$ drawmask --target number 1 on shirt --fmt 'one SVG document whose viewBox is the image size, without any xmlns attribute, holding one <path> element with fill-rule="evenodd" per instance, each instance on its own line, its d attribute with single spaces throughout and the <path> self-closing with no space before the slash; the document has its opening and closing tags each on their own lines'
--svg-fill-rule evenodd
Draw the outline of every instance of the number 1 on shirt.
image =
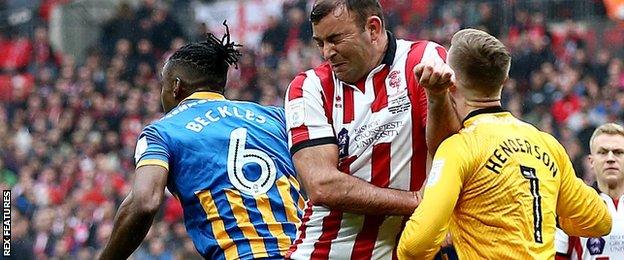
<svg viewBox="0 0 624 260">
<path fill-rule="evenodd" d="M 537 177 L 535 168 L 520 165 L 520 171 L 524 178 L 528 179 L 530 183 L 530 187 L 531 193 L 533 197 L 533 205 L 534 227 L 534 238 L 537 243 L 543 243 L 542 234 L 542 220 L 541 197 L 539 191 L 539 181 Z"/>
</svg>

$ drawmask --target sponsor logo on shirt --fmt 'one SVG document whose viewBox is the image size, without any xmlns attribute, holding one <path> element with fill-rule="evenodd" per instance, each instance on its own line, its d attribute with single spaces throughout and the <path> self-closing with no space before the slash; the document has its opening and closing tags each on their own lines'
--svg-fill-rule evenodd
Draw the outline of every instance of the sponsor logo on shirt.
<svg viewBox="0 0 624 260">
<path fill-rule="evenodd" d="M 398 135 L 400 130 L 404 123 L 405 122 L 398 121 L 390 122 L 383 124 L 378 120 L 370 123 L 354 130 L 354 136 L 353 140 L 355 144 L 358 148 L 365 147 L 375 144 L 378 140 L 385 139 L 385 141 L 391 141 L 394 137 Z"/>
</svg>

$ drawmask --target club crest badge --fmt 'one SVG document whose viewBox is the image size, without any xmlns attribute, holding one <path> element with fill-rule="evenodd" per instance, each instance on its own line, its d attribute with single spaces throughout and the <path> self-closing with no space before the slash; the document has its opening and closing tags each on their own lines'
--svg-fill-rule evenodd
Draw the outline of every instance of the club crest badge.
<svg viewBox="0 0 624 260">
<path fill-rule="evenodd" d="M 389 83 L 390 87 L 395 88 L 399 88 L 401 84 L 400 73 L 399 71 L 391 71 L 389 75 Z"/>
<path fill-rule="evenodd" d="M 401 90 L 401 76 L 399 71 L 391 71 L 386 79 L 386 89 L 388 96 L 394 96 L 398 94 Z"/>
</svg>

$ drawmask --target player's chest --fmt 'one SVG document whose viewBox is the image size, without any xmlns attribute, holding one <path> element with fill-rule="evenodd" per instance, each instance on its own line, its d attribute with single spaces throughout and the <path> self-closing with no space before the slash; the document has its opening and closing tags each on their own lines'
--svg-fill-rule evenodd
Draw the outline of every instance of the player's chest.
<svg viewBox="0 0 624 260">
<path fill-rule="evenodd" d="M 412 94 L 407 82 L 404 71 L 395 67 L 390 67 L 382 65 L 373 70 L 366 78 L 361 80 L 354 84 L 350 84 L 340 81 L 335 78 L 334 87 L 330 90 L 325 88 L 325 100 L 330 104 L 326 104 L 331 112 L 332 121 L 335 128 L 350 127 L 356 127 L 368 123 L 372 120 L 389 119 L 399 117 L 404 114 L 409 114 L 411 107 L 410 99 Z"/>
<path fill-rule="evenodd" d="M 377 144 L 394 142 L 394 140 L 410 133 L 413 107 L 411 100 L 412 96 L 403 79 L 398 78 L 398 74 L 394 77 L 386 76 L 385 81 L 379 80 L 373 81 L 359 88 L 341 84 L 334 91 L 333 102 L 332 124 L 339 144 L 341 157 L 354 154 L 359 154 Z"/>
</svg>

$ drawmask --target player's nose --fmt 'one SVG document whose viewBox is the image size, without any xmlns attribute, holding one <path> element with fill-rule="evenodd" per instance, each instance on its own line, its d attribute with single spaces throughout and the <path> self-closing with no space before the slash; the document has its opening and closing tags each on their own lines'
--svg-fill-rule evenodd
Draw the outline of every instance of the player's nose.
<svg viewBox="0 0 624 260">
<path fill-rule="evenodd" d="M 325 60 L 329 60 L 334 56 L 336 55 L 336 50 L 335 52 L 334 44 L 328 43 L 326 44 L 324 44 L 323 47 L 322 53 Z"/>
</svg>

